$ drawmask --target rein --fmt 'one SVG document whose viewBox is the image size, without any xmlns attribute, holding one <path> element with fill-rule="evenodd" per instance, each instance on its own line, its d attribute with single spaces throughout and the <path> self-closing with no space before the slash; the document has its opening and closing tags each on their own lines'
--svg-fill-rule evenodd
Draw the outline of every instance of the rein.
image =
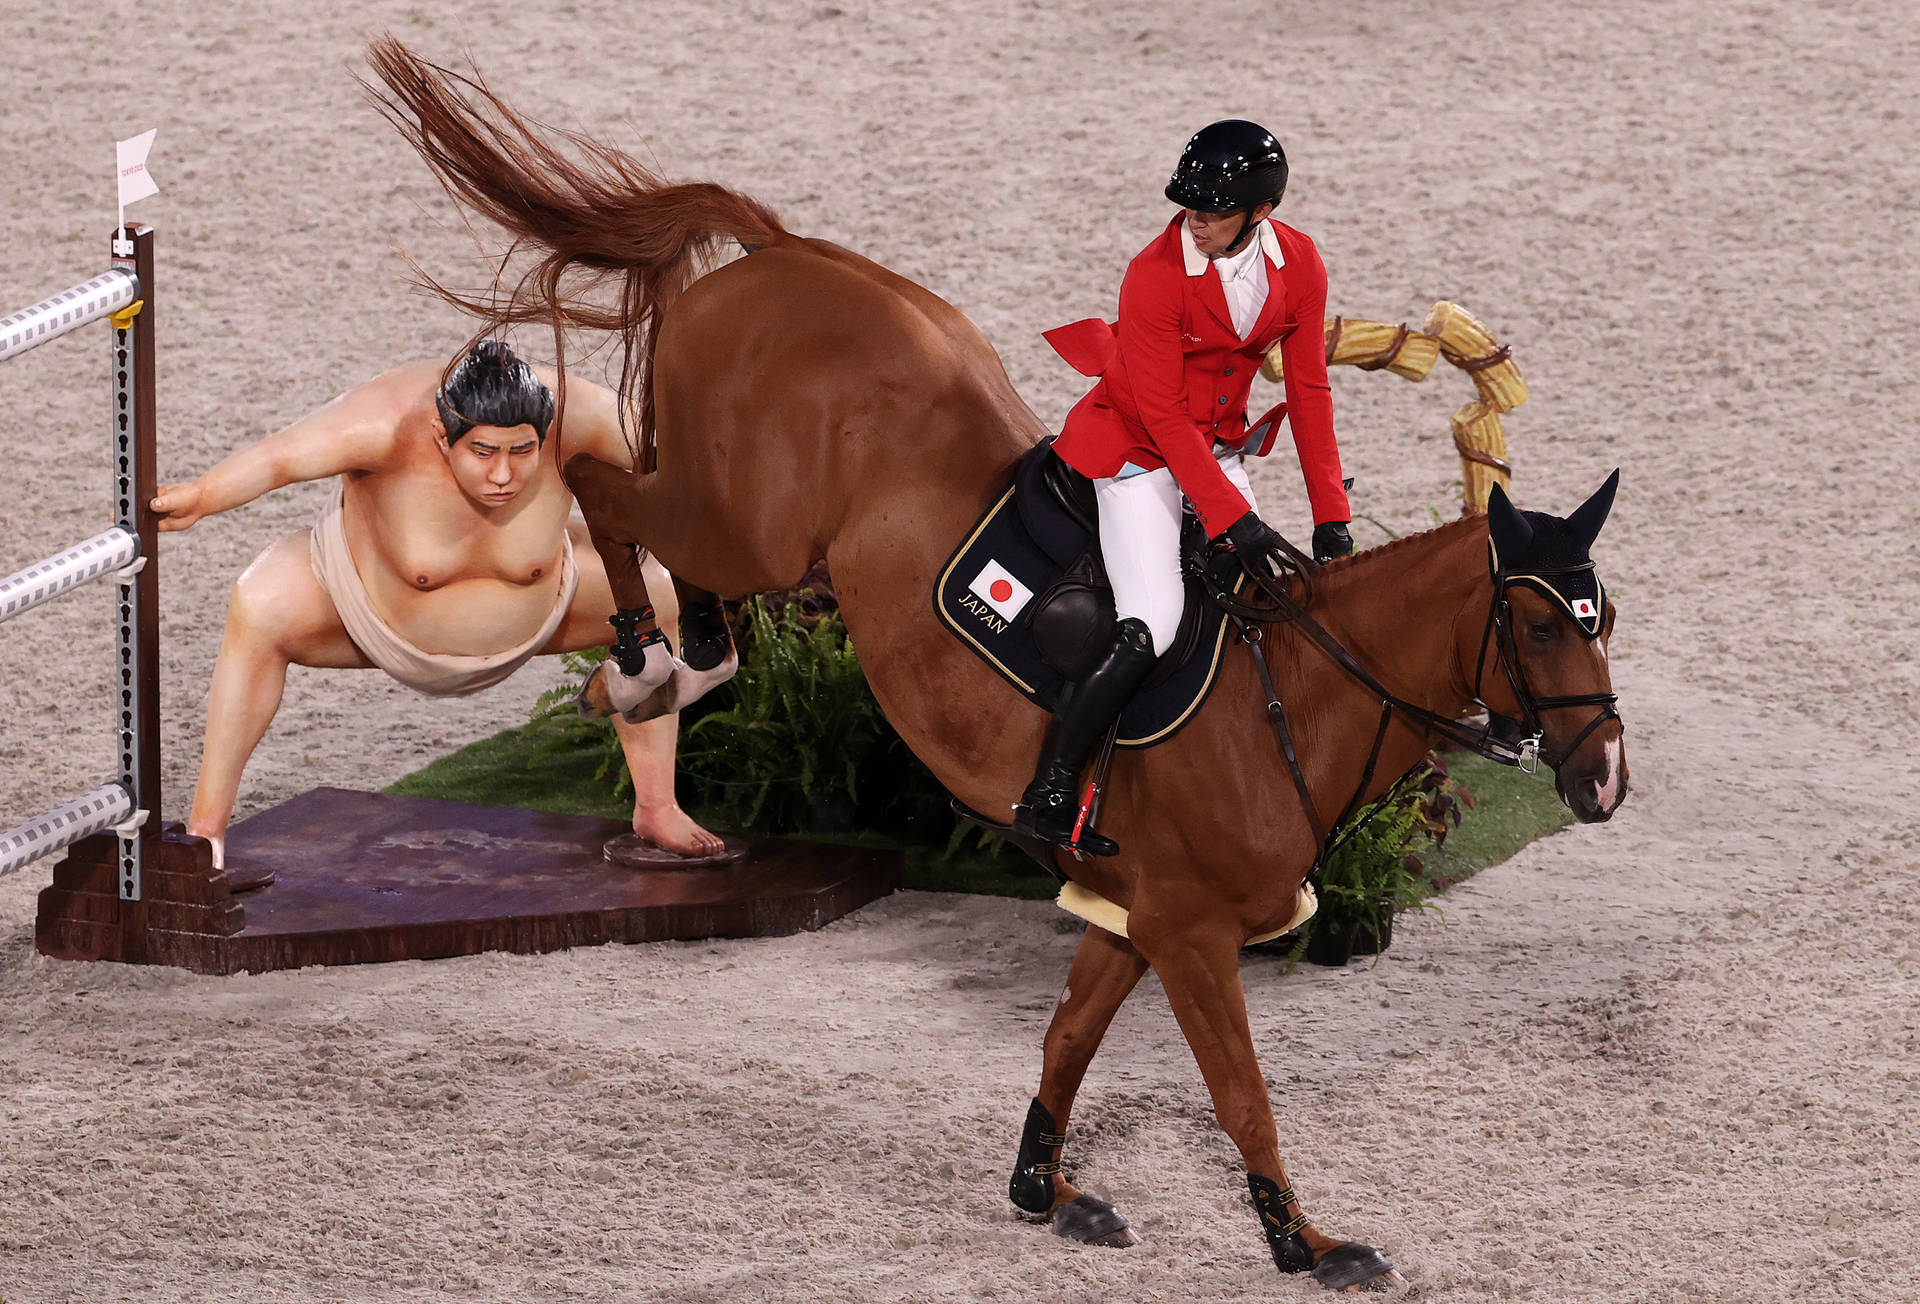
<svg viewBox="0 0 1920 1304">
<path fill-rule="evenodd" d="M 1493 570 L 1494 592 L 1483 633 L 1473 689 L 1473 702 L 1488 712 L 1487 728 L 1477 731 L 1392 693 L 1306 610 L 1312 595 L 1309 558 L 1287 543 L 1283 566 L 1301 582 L 1306 599 L 1297 601 L 1276 579 L 1247 568 L 1246 574 L 1269 601 L 1267 605 L 1248 604 L 1225 590 L 1209 567 L 1197 567 L 1207 598 L 1227 613 L 1239 639 L 1251 649 L 1266 699 L 1267 714 L 1316 839 L 1314 870 L 1320 870 L 1338 847 L 1367 821 L 1348 824 L 1373 779 L 1388 729 L 1396 712 L 1412 724 L 1487 759 L 1534 774 L 1542 757 L 1556 770 L 1605 719 L 1619 720 L 1613 692 L 1539 697 L 1533 695 L 1513 637 L 1507 572 Z M 1380 716 L 1362 777 L 1331 829 L 1323 821 L 1309 789 L 1263 647 L 1263 623 L 1292 624 L 1326 656 L 1380 701 Z M 1543 749 L 1542 711 L 1588 705 L 1602 708 L 1564 750 Z M 1493 711 L 1481 694 L 1489 643 L 1495 644 L 1500 665 L 1521 707 L 1518 719 Z M 1544 579 L 1592 571 L 1591 562 L 1581 566 L 1528 572 L 1531 578 Z M 1513 744 L 1493 735 L 1496 721 L 1521 739 Z M 1368 818 L 1384 806 L 1392 789 L 1369 810 Z M 1340 833 L 1330 846 L 1329 833 Z"/>
</svg>

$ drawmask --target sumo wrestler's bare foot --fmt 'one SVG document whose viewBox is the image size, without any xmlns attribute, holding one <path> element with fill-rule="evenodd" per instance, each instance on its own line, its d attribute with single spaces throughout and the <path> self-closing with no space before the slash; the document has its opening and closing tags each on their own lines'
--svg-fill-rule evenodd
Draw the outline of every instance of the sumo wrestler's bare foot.
<svg viewBox="0 0 1920 1304">
<path fill-rule="evenodd" d="M 225 826 L 217 831 L 207 831 L 203 828 L 196 829 L 190 820 L 187 831 L 190 835 L 205 838 L 212 848 L 212 866 L 215 874 L 226 873 L 228 889 L 232 894 L 254 890 L 271 885 L 276 880 L 273 869 L 258 864 L 227 867 L 225 860 Z"/>
<path fill-rule="evenodd" d="M 726 848 L 721 838 L 700 826 L 676 804 L 636 809 L 631 826 L 635 834 L 664 849 L 686 856 L 715 856 Z"/>
</svg>

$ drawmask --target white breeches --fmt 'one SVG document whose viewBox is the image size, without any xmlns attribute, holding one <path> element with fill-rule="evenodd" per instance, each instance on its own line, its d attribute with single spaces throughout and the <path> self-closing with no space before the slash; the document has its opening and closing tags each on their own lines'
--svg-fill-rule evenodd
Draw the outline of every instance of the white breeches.
<svg viewBox="0 0 1920 1304">
<path fill-rule="evenodd" d="M 1175 637 L 1183 614 L 1185 594 L 1180 565 L 1179 541 L 1183 495 L 1169 467 L 1095 481 L 1102 557 L 1113 590 L 1117 618 L 1136 618 L 1148 625 L 1155 655 L 1164 654 Z M 1223 471 L 1252 507 L 1255 503 L 1241 453 L 1221 448 L 1215 451 Z"/>
</svg>

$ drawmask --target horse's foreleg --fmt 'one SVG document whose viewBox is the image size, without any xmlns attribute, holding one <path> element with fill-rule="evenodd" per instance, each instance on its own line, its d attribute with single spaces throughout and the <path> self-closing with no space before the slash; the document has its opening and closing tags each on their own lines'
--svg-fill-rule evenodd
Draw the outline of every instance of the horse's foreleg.
<svg viewBox="0 0 1920 1304">
<path fill-rule="evenodd" d="M 1238 930 L 1233 920 L 1161 935 L 1150 925 L 1141 933 L 1142 910 L 1135 903 L 1133 935 L 1163 983 L 1177 1019 L 1206 1081 L 1219 1123 L 1237 1145 L 1245 1162 L 1251 1195 L 1276 1265 L 1285 1273 L 1309 1272 L 1332 1290 L 1397 1282 L 1391 1263 L 1373 1248 L 1328 1237 L 1306 1220 L 1278 1154 L 1277 1131 L 1266 1086 L 1253 1049 L 1240 977 Z"/>
<path fill-rule="evenodd" d="M 1128 941 L 1097 927 L 1087 927 L 1044 1041 L 1042 1081 L 1028 1114 L 1008 1194 L 1016 1205 L 1030 1215 L 1048 1218 L 1057 1234 L 1090 1243 L 1124 1248 L 1139 1242 L 1122 1215 L 1110 1205 L 1076 1189 L 1060 1171 L 1066 1126 L 1074 1100 L 1088 1066 L 1114 1016 L 1146 970 L 1146 962 Z"/>
</svg>

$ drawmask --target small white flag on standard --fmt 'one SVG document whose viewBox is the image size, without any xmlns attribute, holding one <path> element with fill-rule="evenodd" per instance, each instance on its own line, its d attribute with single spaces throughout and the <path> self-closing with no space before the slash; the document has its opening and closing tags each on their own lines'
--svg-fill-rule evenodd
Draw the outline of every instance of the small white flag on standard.
<svg viewBox="0 0 1920 1304">
<path fill-rule="evenodd" d="M 123 209 L 127 205 L 158 193 L 158 188 L 147 169 L 146 161 L 158 128 L 147 131 L 133 138 L 116 142 L 118 173 L 118 204 Z"/>
</svg>

